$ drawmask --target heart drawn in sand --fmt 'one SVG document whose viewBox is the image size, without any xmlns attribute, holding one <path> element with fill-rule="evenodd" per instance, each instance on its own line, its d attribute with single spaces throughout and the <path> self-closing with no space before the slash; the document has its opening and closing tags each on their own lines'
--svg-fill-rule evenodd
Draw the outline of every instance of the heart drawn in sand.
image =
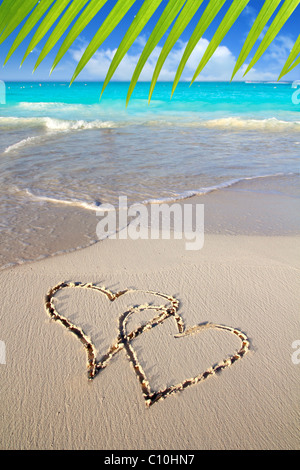
<svg viewBox="0 0 300 470">
<path fill-rule="evenodd" d="M 83 345 L 87 353 L 88 379 L 93 380 L 100 371 L 106 368 L 112 358 L 122 349 L 126 350 L 128 359 L 132 364 L 141 386 L 144 399 L 147 407 L 171 395 L 203 381 L 218 372 L 230 366 L 243 357 L 249 351 L 249 341 L 246 335 L 239 330 L 228 326 L 210 323 L 200 324 L 187 329 L 182 318 L 178 312 L 180 302 L 172 296 L 157 292 L 134 289 L 127 289 L 114 293 L 104 287 L 89 283 L 69 282 L 71 283 L 62 282 L 51 289 L 46 296 L 45 303 L 46 310 L 51 319 L 59 322 L 76 336 Z M 133 345 L 133 340 L 145 332 L 150 330 L 163 322 L 170 317 L 174 318 L 175 324 L 178 331 L 175 337 L 180 338 L 198 333 L 206 329 L 216 329 L 225 331 L 236 335 L 241 341 L 240 349 L 224 360 L 193 377 L 184 380 L 176 385 L 172 385 L 160 390 L 153 391 L 145 373 L 139 361 Z M 119 316 L 119 333 L 116 339 L 106 353 L 98 361 L 96 355 L 96 348 L 92 341 L 81 328 L 59 313 L 56 309 L 54 299 L 56 293 L 67 288 L 89 289 L 98 292 L 107 297 L 109 301 L 113 302 L 125 294 L 136 292 L 157 296 L 160 300 L 166 302 L 162 305 L 151 305 L 147 304 L 130 307 Z M 154 317 L 129 333 L 127 331 L 128 322 L 132 314 L 146 310 L 153 311 Z"/>
</svg>

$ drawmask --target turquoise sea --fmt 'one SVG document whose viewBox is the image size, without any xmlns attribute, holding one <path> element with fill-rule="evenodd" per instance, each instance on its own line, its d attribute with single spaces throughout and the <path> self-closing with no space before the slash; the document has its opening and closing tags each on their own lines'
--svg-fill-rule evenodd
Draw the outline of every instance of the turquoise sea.
<svg viewBox="0 0 300 470">
<path fill-rule="evenodd" d="M 1 235 L 3 250 L 2 266 L 50 254 L 60 249 L 59 239 L 53 247 L 50 238 L 74 210 L 93 211 L 103 203 L 117 204 L 119 196 L 128 196 L 129 202 L 175 200 L 232 186 L 239 181 L 254 181 L 258 178 L 268 178 L 278 179 L 278 191 L 290 192 L 295 197 L 300 153 L 300 106 L 293 97 L 297 91 L 290 83 L 196 83 L 191 87 L 186 83 L 180 83 L 171 101 L 171 83 L 158 83 L 150 105 L 147 100 L 150 83 L 139 83 L 127 108 L 125 106 L 128 83 L 111 83 L 100 102 L 101 83 L 76 83 L 69 87 L 68 83 L 6 83 L 6 104 L 0 105 L 0 151 L 1 155 L 0 190 Z M 86 245 L 95 239 L 95 233 L 86 233 Z M 290 178 L 291 184 L 280 184 Z"/>
</svg>

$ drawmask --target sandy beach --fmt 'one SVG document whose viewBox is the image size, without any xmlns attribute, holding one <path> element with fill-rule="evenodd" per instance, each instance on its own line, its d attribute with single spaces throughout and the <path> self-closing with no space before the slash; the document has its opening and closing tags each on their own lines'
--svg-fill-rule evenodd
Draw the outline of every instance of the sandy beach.
<svg viewBox="0 0 300 470">
<path fill-rule="evenodd" d="M 1 272 L 1 339 L 6 344 L 6 365 L 1 365 L 0 438 L 1 449 L 289 449 L 299 448 L 299 366 L 292 362 L 292 343 L 299 338 L 299 288 L 297 280 L 299 265 L 297 250 L 299 239 L 297 235 L 228 234 L 224 233 L 206 233 L 204 247 L 198 251 L 187 251 L 183 240 L 105 240 L 82 250 L 7 269 Z M 58 321 L 50 320 L 45 308 L 45 294 L 60 282 L 78 282 L 104 286 L 112 293 L 132 289 L 112 302 L 98 291 L 73 287 L 59 291 L 55 296 L 55 309 L 91 338 L 99 359 L 116 340 L 119 333 L 119 317 L 132 306 L 145 305 L 143 310 L 136 309 L 126 325 L 127 333 L 135 330 L 157 314 L 151 307 L 169 303 L 149 291 L 164 294 L 179 301 L 178 313 L 186 329 L 207 322 L 236 328 L 248 337 L 250 350 L 222 371 L 171 395 L 147 408 L 139 381 L 123 347 L 91 382 L 87 377 L 87 355 L 79 339 Z M 205 371 L 235 354 L 241 346 L 239 337 L 227 331 L 204 329 L 191 336 L 174 337 L 179 331 L 172 315 L 156 326 L 145 330 L 130 343 L 153 392 L 178 384 Z M 227 201 L 228 193 L 220 191 L 219 201 Z M 188 201 L 204 202 L 200 197 Z"/>
<path fill-rule="evenodd" d="M 274 1 L 181 1 L 5 0 L 0 3 L 0 41 L 3 58 L 0 79 L 0 451 L 73 451 L 96 450 L 95 463 L 135 467 L 139 464 L 203 465 L 202 450 L 300 450 L 300 407 L 299 380 L 300 364 L 299 281 L 300 199 L 299 168 L 300 146 L 300 35 L 300 0 Z"/>
</svg>

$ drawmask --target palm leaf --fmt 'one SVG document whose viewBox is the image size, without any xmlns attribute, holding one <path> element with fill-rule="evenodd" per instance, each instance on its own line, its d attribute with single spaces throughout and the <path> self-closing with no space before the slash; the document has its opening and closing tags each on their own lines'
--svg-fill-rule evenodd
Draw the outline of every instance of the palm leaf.
<svg viewBox="0 0 300 470">
<path fill-rule="evenodd" d="M 298 5 L 300 0 L 285 0 L 285 1 L 281 8 L 265 35 L 261 43 L 249 65 L 244 75 L 246 75 L 249 71 L 253 67 L 269 46 L 278 34 L 286 22 L 292 14 Z"/>
<path fill-rule="evenodd" d="M 192 79 L 192 84 L 203 69 L 214 53 L 230 29 L 249 2 L 249 0 L 234 0 L 222 21 L 219 27 L 215 33 L 207 48 L 195 73 Z"/>
<path fill-rule="evenodd" d="M 118 0 L 117 4 L 116 4 L 102 24 L 100 28 L 95 35 L 89 44 L 80 60 L 78 64 L 71 80 L 71 85 L 78 75 L 94 54 L 99 48 L 105 40 L 111 33 L 120 22 L 135 2 L 135 0 Z"/>
<path fill-rule="evenodd" d="M 39 21 L 50 6 L 55 0 L 45 0 L 39 3 L 33 11 L 19 32 L 12 45 L 6 57 L 4 64 L 4 66 L 12 55 L 22 42 L 32 30 L 33 28 Z"/>
<path fill-rule="evenodd" d="M 278 6 L 281 0 L 266 0 L 255 21 L 249 33 L 241 51 L 237 60 L 231 79 L 232 80 L 237 72 L 243 64 L 247 58 L 252 49 L 267 23 Z"/>
<path fill-rule="evenodd" d="M 144 66 L 147 60 L 176 17 L 186 0 L 178 0 L 176 3 L 171 0 L 168 3 L 159 19 L 148 40 L 142 52 L 132 77 L 129 88 L 126 101 L 126 106 L 128 105 L 131 95 L 133 91 Z"/>
<path fill-rule="evenodd" d="M 50 73 L 52 73 L 65 54 L 69 49 L 73 43 L 78 37 L 85 28 L 99 12 L 105 4 L 106 4 L 107 0 L 92 0 L 87 6 L 73 26 L 67 36 L 64 40 L 56 56 L 51 69 Z"/>
<path fill-rule="evenodd" d="M 0 4 L 0 45 L 15 31 L 19 30 L 5 59 L 5 64 L 32 30 L 37 27 L 23 58 L 22 63 L 39 42 L 51 32 L 39 55 L 34 69 L 36 69 L 69 29 L 60 46 L 53 63 L 50 74 L 81 33 L 96 16 L 109 0 L 3 0 Z M 132 77 L 127 96 L 127 105 L 143 68 L 154 49 L 167 33 L 167 37 L 157 61 L 151 82 L 149 96 L 150 101 L 162 68 L 170 52 L 189 24 L 195 17 L 203 0 L 168 0 L 165 5 L 140 56 Z M 172 90 L 172 96 L 188 60 L 204 33 L 217 16 L 224 5 L 228 2 L 229 7 L 207 48 L 193 76 L 192 82 L 197 78 L 238 18 L 250 0 L 210 0 L 188 41 L 176 72 Z M 99 28 L 85 50 L 72 77 L 71 83 L 75 80 L 94 54 L 132 8 L 139 0 L 117 0 L 106 17 L 100 20 Z M 137 14 L 124 34 L 111 63 L 103 85 L 102 94 L 121 61 L 163 0 L 144 0 Z M 233 70 L 232 79 L 251 53 L 268 22 L 280 4 L 280 0 L 265 0 L 245 41 Z M 288 19 L 293 16 L 295 10 L 299 4 L 300 0 L 284 0 L 279 11 L 269 26 L 247 69 L 246 73 L 254 66 L 277 36 Z M 300 64 L 300 35 L 295 43 L 281 72 L 279 79 Z"/>
<path fill-rule="evenodd" d="M 38 0 L 28 0 L 25 2 L 21 0 L 15 0 L 12 5 L 11 0 L 4 0 L 0 6 L 0 32 L 2 33 L 0 39 L 0 44 L 4 42 L 7 38 L 20 24 L 24 19 L 30 12 L 38 2 Z"/>
<path fill-rule="evenodd" d="M 3 1 L 0 6 L 0 36 L 3 31 L 7 22 L 8 12 L 10 12 L 11 5 L 9 2 L 9 0 L 3 0 Z"/>
<path fill-rule="evenodd" d="M 279 80 L 287 73 L 291 70 L 297 65 L 300 63 L 296 64 L 297 60 L 293 65 L 293 63 L 296 58 L 300 52 L 300 34 L 297 39 L 283 68 L 278 79 Z"/>
<path fill-rule="evenodd" d="M 298 65 L 300 64 L 300 56 L 290 67 L 287 71 L 288 74 L 291 70 L 292 70 Z"/>
<path fill-rule="evenodd" d="M 192 19 L 199 8 L 203 0 L 188 0 L 184 6 L 173 27 L 170 32 L 162 49 L 159 57 L 152 77 L 149 94 L 148 101 L 150 102 L 153 92 L 161 70 L 165 61 L 171 50 L 185 29 Z"/>
<path fill-rule="evenodd" d="M 27 57 L 34 49 L 37 45 L 47 33 L 56 21 L 67 6 L 71 0 L 60 0 L 58 3 L 57 0 L 44 18 L 31 40 L 29 44 L 22 60 L 21 65 L 22 65 L 24 61 Z"/>
<path fill-rule="evenodd" d="M 193 32 L 193 33 L 187 44 L 181 60 L 176 73 L 173 85 L 172 90 L 171 96 L 173 96 L 185 66 L 190 56 L 197 45 L 202 36 L 223 6 L 226 0 L 210 0 L 210 1 Z"/>
<path fill-rule="evenodd" d="M 141 8 L 131 24 L 118 48 L 115 54 L 111 63 L 104 82 L 101 94 L 101 97 L 108 83 L 111 79 L 116 69 L 128 50 L 139 35 L 144 27 L 150 19 L 159 6 L 163 0 L 145 0 Z"/>
<path fill-rule="evenodd" d="M 74 0 L 64 14 L 54 29 L 42 50 L 35 65 L 34 69 L 35 71 L 40 64 L 49 53 L 65 32 L 68 28 L 75 18 L 88 2 L 90 0 Z"/>
</svg>

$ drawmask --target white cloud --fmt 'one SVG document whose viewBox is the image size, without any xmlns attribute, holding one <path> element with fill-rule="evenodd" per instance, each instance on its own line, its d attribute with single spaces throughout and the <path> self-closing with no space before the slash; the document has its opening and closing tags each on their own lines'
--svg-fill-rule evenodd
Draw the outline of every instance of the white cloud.
<svg viewBox="0 0 300 470">
<path fill-rule="evenodd" d="M 197 79 L 197 81 L 226 81 L 230 80 L 236 59 L 227 46 L 219 46 L 210 60 Z M 91 79 L 104 80 L 105 77 L 115 53 L 116 49 L 107 48 L 98 50 L 86 66 L 80 77 L 83 79 Z M 134 43 L 134 49 L 139 52 L 133 53 L 127 53 L 114 74 L 113 79 L 119 81 L 130 81 L 141 52 L 146 42 L 146 38 L 142 36 Z M 170 53 L 166 60 L 159 77 L 159 81 L 172 81 L 187 43 L 182 41 L 178 41 L 177 45 Z M 205 38 L 201 38 L 188 60 L 184 71 L 181 80 L 186 81 L 191 80 L 209 43 Z M 234 80 L 277 80 L 279 70 L 269 70 L 266 72 L 261 72 L 254 68 L 243 78 L 243 74 L 249 64 L 245 64 L 237 74 Z M 162 48 L 158 45 L 152 53 L 144 67 L 139 79 L 141 81 L 150 81 L 155 68 L 156 63 Z M 282 37 L 270 50 L 270 58 L 278 60 L 280 55 L 281 62 L 283 56 L 286 55 L 286 46 L 290 47 L 292 41 Z M 78 48 L 71 49 L 70 52 L 73 60 L 79 61 L 85 49 L 86 44 L 81 41 Z"/>
</svg>

